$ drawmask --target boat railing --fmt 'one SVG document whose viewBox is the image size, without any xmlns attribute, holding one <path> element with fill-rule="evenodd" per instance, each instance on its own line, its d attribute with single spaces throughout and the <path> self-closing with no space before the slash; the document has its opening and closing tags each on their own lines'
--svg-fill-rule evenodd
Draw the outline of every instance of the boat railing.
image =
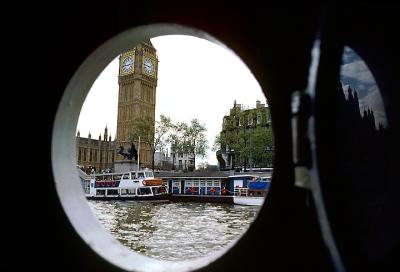
<svg viewBox="0 0 400 272">
<path fill-rule="evenodd" d="M 237 196 L 248 196 L 248 188 L 242 187 L 235 187 L 234 190 L 234 195 Z"/>
</svg>

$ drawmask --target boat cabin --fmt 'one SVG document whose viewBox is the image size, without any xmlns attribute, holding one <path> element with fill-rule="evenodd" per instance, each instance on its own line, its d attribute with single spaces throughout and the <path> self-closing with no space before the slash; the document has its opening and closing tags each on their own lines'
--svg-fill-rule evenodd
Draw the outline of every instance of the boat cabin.
<svg viewBox="0 0 400 272">
<path fill-rule="evenodd" d="M 271 177 L 260 177 L 255 175 L 248 174 L 244 175 L 239 175 L 229 176 L 229 190 L 233 195 L 238 196 L 266 196 L 268 190 L 270 185 Z"/>
<path fill-rule="evenodd" d="M 109 173 L 95 174 L 88 180 L 84 180 L 82 185 L 87 196 L 94 197 L 108 197 L 112 198 L 121 197 L 135 197 L 152 196 L 163 195 L 167 193 L 166 189 L 163 185 L 162 179 L 154 178 L 154 175 L 152 171 L 147 171 L 144 170 L 140 171 L 132 171 L 124 173 Z"/>
</svg>

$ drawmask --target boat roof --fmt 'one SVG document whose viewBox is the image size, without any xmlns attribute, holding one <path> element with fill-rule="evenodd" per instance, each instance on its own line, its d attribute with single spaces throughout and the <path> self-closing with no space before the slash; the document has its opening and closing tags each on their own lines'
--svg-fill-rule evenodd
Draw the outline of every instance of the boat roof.
<svg viewBox="0 0 400 272">
<path fill-rule="evenodd" d="M 260 177 L 258 175 L 250 174 L 243 174 L 239 175 L 233 175 L 229 176 L 229 178 L 242 177 Z"/>
<path fill-rule="evenodd" d="M 92 176 L 96 176 L 113 175 L 119 175 L 128 174 L 133 172 L 135 173 L 144 172 L 142 173 L 147 172 L 152 172 L 154 176 L 154 174 L 153 171 L 150 169 L 143 169 L 139 170 L 134 170 L 123 172 L 119 172 L 105 173 L 101 173 L 91 174 Z"/>
</svg>

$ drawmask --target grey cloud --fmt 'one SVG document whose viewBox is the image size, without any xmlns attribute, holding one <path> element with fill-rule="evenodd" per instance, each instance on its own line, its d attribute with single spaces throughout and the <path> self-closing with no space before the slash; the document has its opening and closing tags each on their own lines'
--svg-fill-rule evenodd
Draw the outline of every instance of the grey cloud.
<svg viewBox="0 0 400 272">
<path fill-rule="evenodd" d="M 341 76 L 349 78 L 352 78 L 362 82 L 365 84 L 374 84 L 375 81 L 370 71 L 363 60 L 357 60 L 357 61 L 347 64 L 342 65 L 341 70 Z"/>
</svg>

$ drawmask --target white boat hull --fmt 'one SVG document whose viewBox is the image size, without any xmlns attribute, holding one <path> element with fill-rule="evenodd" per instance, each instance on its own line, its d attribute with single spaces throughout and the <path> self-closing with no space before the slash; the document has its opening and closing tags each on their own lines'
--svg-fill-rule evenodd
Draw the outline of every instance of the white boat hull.
<svg viewBox="0 0 400 272">
<path fill-rule="evenodd" d="M 234 204 L 243 205 L 256 206 L 260 206 L 264 203 L 265 197 L 258 197 L 240 196 L 233 196 Z"/>
</svg>

